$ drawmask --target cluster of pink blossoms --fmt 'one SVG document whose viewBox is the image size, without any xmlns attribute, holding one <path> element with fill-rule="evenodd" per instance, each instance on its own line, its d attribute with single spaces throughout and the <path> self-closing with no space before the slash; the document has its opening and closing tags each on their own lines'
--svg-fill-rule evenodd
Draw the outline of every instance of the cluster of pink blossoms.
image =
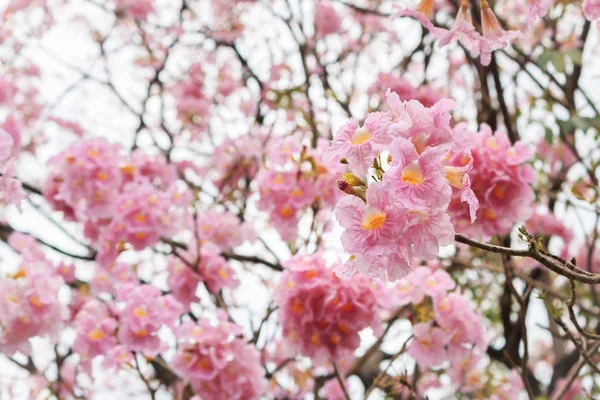
<svg viewBox="0 0 600 400">
<path fill-rule="evenodd" d="M 109 367 L 118 367 L 129 360 L 132 352 L 142 352 L 147 356 L 152 357 L 165 350 L 164 345 L 158 335 L 159 330 L 164 326 L 174 330 L 177 320 L 183 311 L 183 306 L 170 295 L 162 295 L 159 289 L 151 285 L 128 284 L 123 286 L 117 291 L 116 304 L 107 304 L 94 299 L 86 300 L 76 313 L 74 319 L 74 325 L 77 334 L 73 346 L 73 351 L 82 356 L 83 366 L 89 371 L 91 360 L 95 357 L 101 355 L 105 356 L 105 365 Z"/>
<path fill-rule="evenodd" d="M 63 152 L 54 157 L 50 163 L 52 169 L 44 190 L 45 197 L 55 209 L 63 212 L 65 218 L 83 223 L 86 236 L 97 244 L 99 253 L 97 261 L 103 266 L 111 264 L 127 244 L 137 250 L 141 250 L 158 242 L 161 236 L 168 236 L 175 233 L 182 224 L 181 216 L 190 200 L 190 193 L 178 185 L 175 167 L 166 163 L 164 157 L 135 152 L 128 158 L 123 155 L 123 150 L 119 145 L 110 144 L 105 138 L 97 138 L 78 141 Z"/>
<path fill-rule="evenodd" d="M 453 243 L 455 230 L 480 236 L 508 233 L 513 224 L 518 221 L 524 221 L 530 216 L 533 191 L 529 185 L 535 178 L 532 167 L 522 163 L 532 155 L 525 143 L 519 142 L 512 146 L 503 132 L 493 135 L 486 125 L 479 133 L 470 133 L 463 124 L 451 129 L 449 111 L 454 107 L 451 100 L 441 100 L 428 109 L 416 101 L 400 102 L 397 94 L 388 90 L 387 99 L 389 111 L 369 113 L 362 126 L 354 119 L 341 126 L 325 158 L 346 163 L 354 174 L 345 174 L 339 184 L 340 189 L 350 195 L 339 201 L 335 212 L 337 220 L 345 230 L 342 236 L 342 245 L 352 256 L 340 273 L 347 275 L 362 272 L 370 276 L 394 280 L 400 278 L 411 269 L 413 257 L 430 260 L 437 257 L 440 247 Z"/>
<path fill-rule="evenodd" d="M 449 361 L 453 365 L 457 365 L 467 360 L 472 360 L 475 355 L 480 359 L 483 355 L 487 346 L 485 336 L 482 316 L 473 312 L 470 301 L 457 290 L 453 290 L 456 285 L 448 273 L 441 269 L 433 270 L 427 267 L 419 267 L 395 284 L 392 294 L 399 305 L 410 305 L 413 311 L 415 323 L 413 327 L 413 339 L 410 343 L 407 352 L 423 368 L 435 367 Z M 433 313 L 427 311 L 433 308 Z"/>
<path fill-rule="evenodd" d="M 285 139 L 277 138 L 270 139 L 266 152 L 267 163 L 256 178 L 260 194 L 260 198 L 257 205 L 260 210 L 269 212 L 271 222 L 283 240 L 289 241 L 297 236 L 298 223 L 305 210 L 312 206 L 322 218 L 326 216 L 325 211 L 334 206 L 340 195 L 335 183 L 344 166 L 337 162 L 325 161 L 321 158 L 328 145 L 326 140 L 319 140 L 316 149 L 301 145 L 301 140 L 291 135 Z"/>
<path fill-rule="evenodd" d="M 409 9 L 396 6 L 399 10 L 395 15 L 396 17 L 409 16 L 418 20 L 423 26 L 429 30 L 438 41 L 439 46 L 443 47 L 458 40 L 471 52 L 474 57 L 480 56 L 482 65 L 488 65 L 491 61 L 491 52 L 506 47 L 511 40 L 521 37 L 521 33 L 517 31 L 504 31 L 487 0 L 480 0 L 482 34 L 475 29 L 472 21 L 470 0 L 463 0 L 453 26 L 450 30 L 434 26 L 430 19 L 435 8 L 435 0 L 421 0 L 416 9 Z M 538 8 L 533 10 L 530 19 L 545 15 L 549 6 Z M 539 3 L 539 0 L 531 3 Z"/>
<path fill-rule="evenodd" d="M 380 324 L 377 308 L 377 299 L 372 283 L 364 276 L 357 275 L 347 280 L 340 280 L 319 254 L 311 256 L 295 256 L 283 264 L 285 269 L 278 286 L 274 293 L 274 297 L 279 307 L 279 319 L 282 326 L 284 338 L 290 347 L 311 358 L 314 363 L 320 364 L 330 360 L 338 360 L 352 354 L 360 343 L 359 332 L 368 327 L 379 330 Z"/>
<path fill-rule="evenodd" d="M 472 190 L 480 203 L 477 212 L 477 223 L 473 224 L 471 212 L 461 202 L 457 194 L 453 196 L 449 209 L 455 229 L 460 232 L 479 238 L 486 238 L 497 234 L 501 235 L 508 234 L 516 221 L 526 222 L 532 213 L 532 204 L 535 198 L 534 192 L 530 185 L 537 178 L 533 167 L 525 162 L 533 156 L 533 150 L 523 142 L 519 141 L 512 145 L 505 132 L 497 131 L 494 135 L 489 126 L 483 124 L 478 133 L 468 132 L 465 124 L 459 124 L 455 129 L 471 143 L 470 151 L 456 152 L 449 158 L 448 163 L 460 167 L 470 158 L 472 165 L 469 174 Z"/>
<path fill-rule="evenodd" d="M 345 162 L 355 175 L 345 175 L 344 180 L 339 182 L 340 189 L 349 194 L 338 202 L 335 212 L 337 220 L 345 230 L 342 236 L 342 245 L 352 256 L 342 272 L 350 276 L 359 271 L 371 276 L 395 280 L 406 274 L 410 269 L 413 257 L 432 259 L 437 256 L 440 246 L 453 244 L 454 232 L 447 209 L 454 191 L 470 208 L 473 221 L 479 203 L 470 188 L 470 182 L 467 173 L 473 165 L 469 162 L 460 167 L 445 165 L 450 152 L 468 151 L 469 142 L 456 135 L 450 126 L 450 111 L 454 106 L 451 100 L 442 100 L 428 109 L 416 101 L 400 102 L 397 94 L 388 90 L 387 101 L 390 111 L 369 113 L 362 127 L 353 118 L 340 128 L 327 154 L 327 159 Z M 371 170 L 369 177 L 375 181 L 367 185 L 366 175 Z"/>
<path fill-rule="evenodd" d="M 200 320 L 195 324 L 190 321 L 184 322 L 181 327 L 176 330 L 179 345 L 170 365 L 177 374 L 188 382 L 201 399 L 228 400 L 250 400 L 259 399 L 261 395 L 265 393 L 267 386 L 258 350 L 244 339 L 241 329 L 237 326 L 222 320 L 214 324 L 207 320 Z"/>
<path fill-rule="evenodd" d="M 212 100 L 206 95 L 204 87 L 205 79 L 204 72 L 200 64 L 195 64 L 190 67 L 187 79 L 179 83 L 174 89 L 174 94 L 177 104 L 177 110 L 178 116 L 184 127 L 190 130 L 192 137 L 196 137 L 200 134 L 205 132 L 208 127 L 212 106 Z"/>
<path fill-rule="evenodd" d="M 56 267 L 44 257 L 43 253 L 33 242 L 32 238 L 21 235 L 14 235 L 9 240 L 9 244 L 22 254 L 22 264 L 16 272 L 0 279 L 0 353 L 11 355 L 18 351 L 29 355 L 31 350 L 29 339 L 36 336 L 49 337 L 53 340 L 63 326 L 69 310 L 58 300 L 58 292 L 65 282 Z"/>
</svg>

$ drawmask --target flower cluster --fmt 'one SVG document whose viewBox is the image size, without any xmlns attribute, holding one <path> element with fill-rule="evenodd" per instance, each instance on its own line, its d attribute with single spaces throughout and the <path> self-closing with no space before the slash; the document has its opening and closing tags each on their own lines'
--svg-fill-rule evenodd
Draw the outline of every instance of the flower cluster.
<svg viewBox="0 0 600 400">
<path fill-rule="evenodd" d="M 497 234 L 508 234 L 516 221 L 524 222 L 531 216 L 534 193 L 530 185 L 536 177 L 533 167 L 525 162 L 533 156 L 532 150 L 525 142 L 517 141 L 513 146 L 504 131 L 499 131 L 493 134 L 489 126 L 482 124 L 479 133 L 468 133 L 465 126 L 461 124 L 455 128 L 455 132 L 461 132 L 471 145 L 469 151 L 455 152 L 449 159 L 447 164 L 460 167 L 468 163 L 473 166 L 469 171 L 471 188 L 479 202 L 476 222 L 472 223 L 472 209 L 470 210 L 461 203 L 461 195 L 455 192 L 449 209 L 455 229 L 460 232 L 476 237 L 490 237 Z"/>
<path fill-rule="evenodd" d="M 258 399 L 266 390 L 267 386 L 260 360 L 260 353 L 243 338 L 241 329 L 236 325 L 220 320 L 216 325 L 207 320 L 200 320 L 195 324 L 189 321 L 185 322 L 177 331 L 179 346 L 170 364 L 176 374 L 189 381 L 194 390 L 202 399 L 227 400 L 249 400 Z"/>
<path fill-rule="evenodd" d="M 314 363 L 321 364 L 331 359 L 337 360 L 352 354 L 360 342 L 358 333 L 368 327 L 379 329 L 379 319 L 377 311 L 377 299 L 371 283 L 365 276 L 357 275 L 347 280 L 340 280 L 319 254 L 311 256 L 296 256 L 284 263 L 284 271 L 274 296 L 279 308 L 279 318 L 282 326 L 284 338 L 290 347 L 311 358 Z"/>
<path fill-rule="evenodd" d="M 209 119 L 211 112 L 212 102 L 206 94 L 204 90 L 205 76 L 200 64 L 193 64 L 190 68 L 187 79 L 179 83 L 174 89 L 174 94 L 177 105 L 177 112 L 179 120 L 181 121 L 185 128 L 189 129 L 194 138 L 205 132 L 208 127 Z"/>
<path fill-rule="evenodd" d="M 81 356 L 84 365 L 88 364 L 94 357 L 106 354 L 116 346 L 118 342 L 116 335 L 118 326 L 118 322 L 115 315 L 110 310 L 109 306 L 97 300 L 93 299 L 85 302 L 76 315 L 74 321 L 74 327 L 77 335 L 73 344 L 73 351 Z"/>
<path fill-rule="evenodd" d="M 31 349 L 29 339 L 35 336 L 45 336 L 54 338 L 62 327 L 62 323 L 66 318 L 66 307 L 59 302 L 58 292 L 64 282 L 52 264 L 46 260 L 23 257 L 24 262 L 15 273 L 0 279 L 0 338 L 0 353 L 11 355 L 18 351 L 25 354 L 30 354 Z"/>
<path fill-rule="evenodd" d="M 422 0 L 415 10 L 399 7 L 395 17 L 409 16 L 416 19 L 438 39 L 438 44 L 442 47 L 459 40 L 475 57 L 480 56 L 482 65 L 490 65 L 492 52 L 507 46 L 511 40 L 521 37 L 521 33 L 517 31 L 504 31 L 487 0 L 480 0 L 482 34 L 478 32 L 473 25 L 471 13 L 470 0 L 463 0 L 453 26 L 450 30 L 434 26 L 430 19 L 435 5 L 435 0 Z M 535 10 L 535 16 L 540 15 L 543 10 Z"/>
<path fill-rule="evenodd" d="M 119 167 L 124 161 L 121 147 L 110 143 L 105 138 L 97 138 L 84 141 L 79 141 L 51 159 L 49 163 L 51 171 L 46 183 L 44 194 L 53 207 L 57 210 L 63 211 L 65 218 L 73 220 L 100 219 L 110 217 L 114 211 L 114 206 L 123 179 Z"/>
<path fill-rule="evenodd" d="M 183 224 L 175 199 L 182 199 L 182 194 L 174 187 L 168 191 L 161 191 L 146 180 L 132 183 L 125 184 L 114 204 L 114 213 L 110 222 L 102 228 L 98 237 L 99 249 L 98 263 L 105 265 L 114 261 L 127 242 L 136 250 L 141 250 L 158 242 L 162 236 L 169 237 L 178 231 Z"/>
<path fill-rule="evenodd" d="M 159 289 L 151 285 L 130 285 L 121 287 L 117 294 L 117 301 L 124 304 L 119 313 L 119 322 L 118 337 L 121 344 L 129 351 L 140 351 L 152 357 L 161 351 L 161 341 L 158 335 L 159 330 L 163 325 L 172 328 L 183 311 L 182 306 L 170 295 L 162 295 Z"/>
<path fill-rule="evenodd" d="M 414 314 L 413 339 L 408 348 L 408 354 L 412 356 L 420 366 L 425 368 L 438 366 L 449 360 L 453 364 L 461 362 L 468 358 L 473 352 L 484 351 L 487 344 L 484 335 L 483 323 L 481 315 L 474 313 L 469 300 L 458 291 L 451 291 L 456 286 L 448 273 L 441 269 L 433 270 L 426 267 L 419 267 L 395 284 L 394 296 L 400 305 L 411 305 Z"/>
<path fill-rule="evenodd" d="M 328 145 L 326 140 L 320 140 L 315 149 L 300 145 L 301 141 L 293 136 L 286 139 L 272 138 L 269 142 L 266 155 L 268 163 L 259 173 L 256 179 L 259 188 L 260 196 L 258 203 L 258 209 L 269 212 L 270 221 L 283 240 L 290 241 L 297 236 L 298 222 L 305 210 L 311 207 L 318 211 L 324 212 L 334 206 L 340 195 L 336 189 L 335 183 L 343 166 L 336 162 L 327 162 L 322 159 L 322 155 Z"/>
<path fill-rule="evenodd" d="M 449 156 L 456 152 L 469 152 L 469 143 L 451 129 L 449 112 L 453 107 L 453 101 L 443 100 L 428 109 L 416 101 L 400 102 L 397 94 L 388 91 L 386 98 L 390 111 L 370 113 L 361 127 L 356 120 L 351 120 L 341 127 L 333 141 L 327 157 L 332 160 L 345 162 L 356 175 L 345 174 L 339 184 L 341 190 L 351 195 L 339 200 L 334 215 L 345 230 L 342 236 L 342 245 L 352 256 L 343 273 L 350 275 L 359 272 L 392 280 L 400 278 L 409 271 L 414 256 L 426 259 L 436 258 L 440 247 L 453 243 L 454 232 L 447 209 L 453 193 L 457 193 L 470 210 L 473 220 L 479 203 L 470 188 L 470 181 L 467 173 L 471 167 L 470 162 L 458 167 L 446 164 Z M 373 182 L 367 185 L 362 179 L 371 168 Z"/>
<path fill-rule="evenodd" d="M 133 152 L 129 158 L 124 155 L 121 146 L 110 144 L 105 138 L 97 138 L 78 141 L 63 152 L 54 157 L 50 162 L 51 170 L 44 189 L 44 196 L 56 210 L 62 211 L 65 218 L 84 223 L 86 237 L 98 243 L 99 251 L 98 262 L 105 267 L 113 262 L 128 242 L 134 249 L 140 250 L 157 242 L 161 235 L 168 236 L 174 233 L 183 222 L 179 219 L 190 199 L 189 194 L 177 184 L 177 173 L 173 166 L 169 165 L 162 156 Z"/>
</svg>

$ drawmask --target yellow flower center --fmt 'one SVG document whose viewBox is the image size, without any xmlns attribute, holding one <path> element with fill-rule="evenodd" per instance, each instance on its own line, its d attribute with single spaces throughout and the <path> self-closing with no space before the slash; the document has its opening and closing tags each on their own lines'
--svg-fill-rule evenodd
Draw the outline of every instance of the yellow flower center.
<svg viewBox="0 0 600 400">
<path fill-rule="evenodd" d="M 97 341 L 103 339 L 105 335 L 104 332 L 98 329 L 95 329 L 88 333 L 88 337 L 90 340 Z"/>
<path fill-rule="evenodd" d="M 502 185 L 498 185 L 492 190 L 492 194 L 497 198 L 501 200 L 505 198 L 506 192 L 506 186 Z"/>
<path fill-rule="evenodd" d="M 497 215 L 494 210 L 490 209 L 486 209 L 484 213 L 484 218 L 489 220 L 493 220 L 497 219 Z"/>
<path fill-rule="evenodd" d="M 405 167 L 402 173 L 401 178 L 403 182 L 414 185 L 423 183 L 425 179 L 421 170 L 420 166 L 415 162 L 413 162 Z"/>
<path fill-rule="evenodd" d="M 42 304 L 37 296 L 33 296 L 30 298 L 30 302 L 34 307 L 38 307 L 38 308 L 42 306 Z"/>
<path fill-rule="evenodd" d="M 133 315 L 140 318 L 143 318 L 148 316 L 147 312 L 144 308 L 138 307 L 136 307 L 133 311 Z"/>
<path fill-rule="evenodd" d="M 109 178 L 108 174 L 104 171 L 99 171 L 96 176 L 99 180 L 105 181 L 109 179 Z"/>
<path fill-rule="evenodd" d="M 285 205 L 280 209 L 279 214 L 284 218 L 289 218 L 293 216 L 294 215 L 294 211 L 292 207 L 289 205 Z"/>
<path fill-rule="evenodd" d="M 144 214 L 140 213 L 137 213 L 133 218 L 135 222 L 140 223 L 145 223 L 147 220 L 146 216 Z"/>
<path fill-rule="evenodd" d="M 229 278 L 229 274 L 225 269 L 221 268 L 218 271 L 218 275 L 223 279 L 227 279 Z"/>
<path fill-rule="evenodd" d="M 498 148 L 499 148 L 495 138 L 493 137 L 491 137 L 487 139 L 485 143 L 488 147 L 494 150 L 498 150 Z"/>
<path fill-rule="evenodd" d="M 350 143 L 353 145 L 359 145 L 365 142 L 371 138 L 373 134 L 363 127 L 356 130 L 356 131 L 352 138 Z"/>
<path fill-rule="evenodd" d="M 362 227 L 366 230 L 372 230 L 380 228 L 384 225 L 386 217 L 385 213 L 370 207 L 367 207 L 364 212 L 363 215 Z"/>
<path fill-rule="evenodd" d="M 466 172 L 461 168 L 457 167 L 445 166 L 446 174 L 445 176 L 448 181 L 450 185 L 458 189 L 463 190 L 465 187 L 463 183 L 463 179 Z"/>
</svg>

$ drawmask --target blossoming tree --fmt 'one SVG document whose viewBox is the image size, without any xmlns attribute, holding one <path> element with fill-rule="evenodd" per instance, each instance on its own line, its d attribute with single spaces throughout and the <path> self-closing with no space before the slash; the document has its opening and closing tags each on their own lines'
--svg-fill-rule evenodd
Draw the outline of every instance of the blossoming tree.
<svg viewBox="0 0 600 400">
<path fill-rule="evenodd" d="M 62 399 L 121 398 L 196 400 L 417 398 L 542 399 L 598 398 L 600 375 L 600 252 L 599 233 L 600 99 L 598 93 L 600 2 L 596 0 L 423 0 L 419 2 L 376 0 L 13 0 L 0 3 L 0 385 L 1 398 Z"/>
</svg>

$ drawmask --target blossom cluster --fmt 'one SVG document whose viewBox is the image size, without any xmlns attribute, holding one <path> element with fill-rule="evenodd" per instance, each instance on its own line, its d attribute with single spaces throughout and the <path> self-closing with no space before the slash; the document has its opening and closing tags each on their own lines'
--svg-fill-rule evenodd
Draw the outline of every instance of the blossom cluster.
<svg viewBox="0 0 600 400">
<path fill-rule="evenodd" d="M 266 156 L 268 161 L 259 172 L 256 178 L 260 196 L 257 205 L 259 209 L 269 213 L 270 222 L 283 240 L 290 241 L 297 236 L 298 223 L 305 210 L 314 207 L 316 213 L 321 211 L 321 215 L 332 208 L 340 197 L 340 193 L 336 189 L 336 180 L 343 168 L 339 163 L 323 160 L 322 155 L 328 147 L 327 140 L 319 140 L 316 148 L 305 147 L 299 139 L 293 136 L 285 138 L 271 138 L 267 145 Z"/>
<path fill-rule="evenodd" d="M 136 151 L 130 157 L 125 156 L 121 146 L 109 143 L 104 137 L 80 140 L 50 160 L 51 172 L 44 189 L 44 195 L 54 209 L 62 211 L 65 218 L 84 223 L 86 237 L 98 244 L 98 261 L 101 266 L 112 264 L 127 243 L 136 250 L 141 250 L 156 243 L 161 235 L 168 236 L 175 233 L 182 224 L 181 218 L 190 199 L 189 193 L 178 185 L 175 166 L 167 164 L 163 156 L 146 154 Z"/>
<path fill-rule="evenodd" d="M 346 274 L 350 275 L 360 271 L 372 276 L 394 280 L 400 278 L 409 271 L 414 256 L 429 259 L 436 257 L 440 247 L 453 243 L 454 232 L 449 215 L 446 211 L 455 187 L 474 213 L 479 205 L 471 190 L 467 173 L 471 166 L 470 162 L 460 168 L 444 166 L 449 152 L 468 149 L 466 141 L 456 141 L 450 122 L 449 110 L 453 109 L 453 101 L 442 100 L 430 108 L 425 107 L 416 101 L 400 102 L 397 94 L 388 90 L 387 97 L 389 111 L 369 113 L 362 127 L 356 120 L 352 119 L 342 126 L 335 137 L 326 157 L 332 160 L 345 162 L 354 174 L 348 175 L 339 183 L 340 189 L 351 195 L 340 199 L 335 210 L 336 218 L 345 230 L 342 236 L 342 244 L 352 257 L 346 265 Z M 366 176 L 370 169 L 374 170 L 370 178 L 375 181 L 367 185 Z"/>
<path fill-rule="evenodd" d="M 9 240 L 9 244 L 18 251 L 22 251 L 22 263 L 15 272 L 5 277 L 0 277 L 0 353 L 11 355 L 18 351 L 25 354 L 30 354 L 31 350 L 29 339 L 36 337 L 48 337 L 55 340 L 67 317 L 68 313 L 66 306 L 59 301 L 59 290 L 64 284 L 59 268 L 45 258 L 43 252 L 32 242 L 32 238 L 23 235 L 15 234 Z"/>
<path fill-rule="evenodd" d="M 350 275 L 360 271 L 371 276 L 395 280 L 405 275 L 411 269 L 413 257 L 430 260 L 437 257 L 440 247 L 453 243 L 455 230 L 480 236 L 508 233 L 515 222 L 525 220 L 530 216 L 533 191 L 529 185 L 535 178 L 532 167 L 524 163 L 532 154 L 526 144 L 519 142 L 512 146 L 505 133 L 499 131 L 494 136 L 488 126 L 483 125 L 479 133 L 469 132 L 463 123 L 452 129 L 449 112 L 454 106 L 451 100 L 441 100 L 428 109 L 416 101 L 400 102 L 398 95 L 388 90 L 387 97 L 389 111 L 369 113 L 361 127 L 353 118 L 341 126 L 325 158 L 346 163 L 354 174 L 345 174 L 339 184 L 340 189 L 349 195 L 339 201 L 334 212 L 343 229 L 342 244 L 351 257 L 340 273 Z"/>
<path fill-rule="evenodd" d="M 464 206 L 458 193 L 454 193 L 449 208 L 455 229 L 460 232 L 478 238 L 488 238 L 494 235 L 508 234 L 516 221 L 526 222 L 533 213 L 532 204 L 535 198 L 531 185 L 537 178 L 532 166 L 526 163 L 533 155 L 533 150 L 522 141 L 518 141 L 513 145 L 504 131 L 493 132 L 489 126 L 482 124 L 478 133 L 469 132 L 464 124 L 458 124 L 454 131 L 471 143 L 470 150 L 453 153 L 446 163 L 459 169 L 470 158 L 473 167 L 468 172 L 471 183 L 471 189 L 479 202 L 479 207 L 476 213 L 477 223 L 472 223 L 472 210 Z"/>
<path fill-rule="evenodd" d="M 279 307 L 279 318 L 287 346 L 310 358 L 316 365 L 331 360 L 339 360 L 353 353 L 360 343 L 359 332 L 368 327 L 378 330 L 380 326 L 376 295 L 373 284 L 364 276 L 356 275 L 346 281 L 337 277 L 332 268 L 328 267 L 322 256 L 317 254 L 310 256 L 295 256 L 284 263 L 284 271 L 273 296 Z"/>
<path fill-rule="evenodd" d="M 203 399 L 228 400 L 249 400 L 258 399 L 266 391 L 267 387 L 258 350 L 245 340 L 239 327 L 226 321 L 220 320 L 215 324 L 207 320 L 200 320 L 196 323 L 189 321 L 183 323 L 176 331 L 179 344 L 177 351 L 170 364 L 174 372 L 190 383 L 195 392 Z"/>
<path fill-rule="evenodd" d="M 412 311 L 413 331 L 413 337 L 407 349 L 408 354 L 413 357 L 419 366 L 426 368 L 439 366 L 448 361 L 452 364 L 458 364 L 477 355 L 481 358 L 487 346 L 484 331 L 483 320 L 481 315 L 473 311 L 470 301 L 458 290 L 454 290 L 455 283 L 447 272 L 442 269 L 434 270 L 428 267 L 418 267 L 405 277 L 395 283 L 392 295 L 398 305 L 409 306 Z"/>
</svg>

